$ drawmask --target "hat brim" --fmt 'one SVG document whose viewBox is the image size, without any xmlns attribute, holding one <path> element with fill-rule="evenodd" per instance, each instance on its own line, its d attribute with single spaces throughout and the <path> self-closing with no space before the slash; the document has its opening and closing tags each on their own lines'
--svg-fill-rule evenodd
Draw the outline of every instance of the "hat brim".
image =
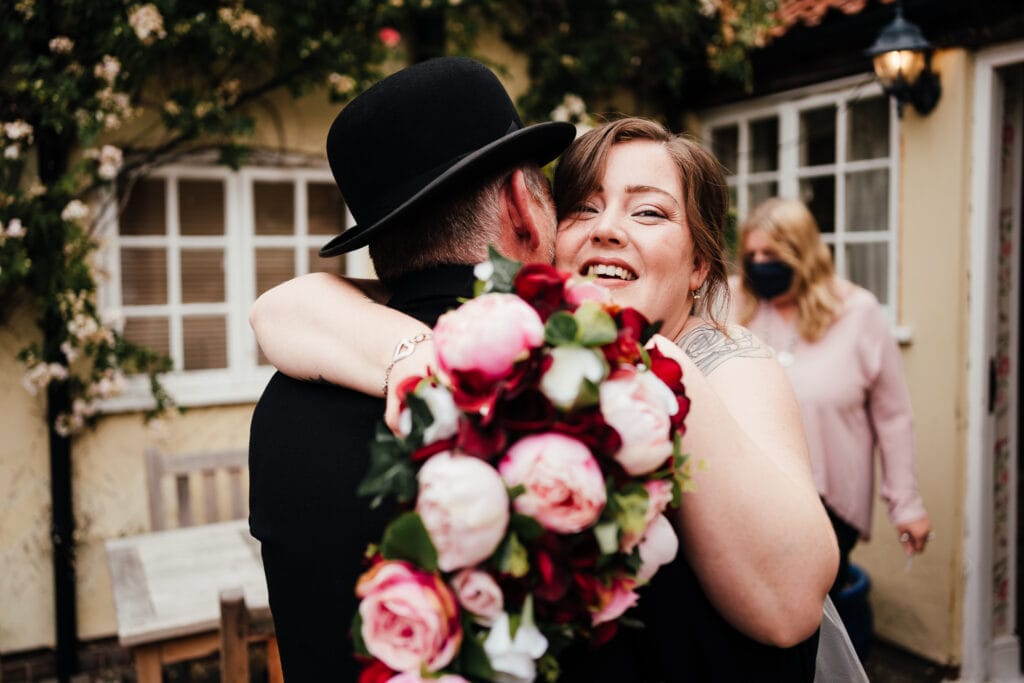
<svg viewBox="0 0 1024 683">
<path fill-rule="evenodd" d="M 529 126 L 509 134 L 485 146 L 462 158 L 392 211 L 374 223 L 367 225 L 355 225 L 331 240 L 319 250 L 320 257 L 330 257 L 366 246 L 379 232 L 399 219 L 415 206 L 432 197 L 472 171 L 480 173 L 529 161 L 544 165 L 558 157 L 575 138 L 576 128 L 572 124 L 563 122 L 549 122 Z"/>
</svg>

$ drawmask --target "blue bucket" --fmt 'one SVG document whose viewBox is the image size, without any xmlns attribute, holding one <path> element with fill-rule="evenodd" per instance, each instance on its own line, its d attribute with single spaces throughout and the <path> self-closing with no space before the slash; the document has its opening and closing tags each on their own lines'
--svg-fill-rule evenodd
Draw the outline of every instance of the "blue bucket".
<svg viewBox="0 0 1024 683">
<path fill-rule="evenodd" d="M 851 563 L 849 567 L 849 583 L 841 590 L 835 603 L 838 612 L 846 628 L 852 643 L 859 657 L 863 660 L 866 656 L 873 638 L 873 615 L 868 597 L 870 590 L 870 581 L 866 572 L 858 566 Z"/>
</svg>

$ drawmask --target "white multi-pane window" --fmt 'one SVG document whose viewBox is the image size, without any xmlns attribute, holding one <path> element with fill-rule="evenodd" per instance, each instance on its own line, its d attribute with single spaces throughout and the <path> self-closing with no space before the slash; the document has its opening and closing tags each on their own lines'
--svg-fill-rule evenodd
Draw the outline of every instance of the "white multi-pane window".
<svg viewBox="0 0 1024 683">
<path fill-rule="evenodd" d="M 747 101 L 740 105 L 707 112 L 701 116 L 702 136 L 726 168 L 732 206 L 740 223 L 759 202 L 771 196 L 798 197 L 809 207 L 832 254 L 839 273 L 873 292 L 892 317 L 895 298 L 897 263 L 897 191 L 897 132 L 894 106 L 876 84 L 858 79 L 816 89 Z"/>
<path fill-rule="evenodd" d="M 105 267 L 111 273 L 101 299 L 106 309 L 120 312 L 125 338 L 163 352 L 173 360 L 173 371 L 165 377 L 165 384 L 180 404 L 195 405 L 256 400 L 272 371 L 258 348 L 248 322 L 249 307 L 258 295 L 275 285 L 300 274 L 319 270 L 365 277 L 370 272 L 364 251 L 323 260 L 316 252 L 325 243 L 352 222 L 330 173 L 325 169 L 244 168 L 238 171 L 215 167 L 185 166 L 164 168 L 137 182 L 108 231 Z M 141 385 L 110 407 L 137 407 L 145 393 Z"/>
</svg>

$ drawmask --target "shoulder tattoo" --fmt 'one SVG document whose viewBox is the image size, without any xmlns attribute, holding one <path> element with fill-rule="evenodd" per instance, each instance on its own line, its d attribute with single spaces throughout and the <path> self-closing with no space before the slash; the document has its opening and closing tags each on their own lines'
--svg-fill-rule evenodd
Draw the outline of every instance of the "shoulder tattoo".
<svg viewBox="0 0 1024 683">
<path fill-rule="evenodd" d="M 739 326 L 730 326 L 727 334 L 710 325 L 702 325 L 685 334 L 676 343 L 705 375 L 709 374 L 723 363 L 732 358 L 771 358 L 771 351 L 746 329 Z"/>
</svg>

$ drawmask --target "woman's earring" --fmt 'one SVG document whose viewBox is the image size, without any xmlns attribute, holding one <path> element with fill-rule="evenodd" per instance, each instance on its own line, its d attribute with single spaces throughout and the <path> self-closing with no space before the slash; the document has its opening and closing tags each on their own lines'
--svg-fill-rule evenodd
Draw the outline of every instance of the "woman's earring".
<svg viewBox="0 0 1024 683">
<path fill-rule="evenodd" d="M 699 287 L 691 292 L 691 295 L 694 301 L 695 302 L 700 300 L 702 296 Z"/>
</svg>

